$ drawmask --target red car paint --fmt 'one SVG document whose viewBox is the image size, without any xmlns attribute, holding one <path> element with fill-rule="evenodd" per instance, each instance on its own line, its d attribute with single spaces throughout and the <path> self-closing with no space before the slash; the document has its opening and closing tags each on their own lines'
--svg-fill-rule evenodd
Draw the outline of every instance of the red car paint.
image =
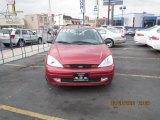
<svg viewBox="0 0 160 120">
<path fill-rule="evenodd" d="M 89 44 L 80 45 L 74 44 L 52 44 L 45 61 L 45 72 L 46 78 L 49 84 L 51 84 L 61 86 L 93 86 L 109 84 L 111 83 L 114 75 L 114 64 L 111 65 L 106 67 L 85 68 L 74 68 L 68 67 L 70 68 L 64 68 L 66 67 L 61 68 L 50 66 L 47 63 L 47 57 L 48 55 L 52 56 L 57 60 L 64 66 L 65 65 L 72 65 L 76 64 L 85 65 L 89 64 L 96 65 L 98 66 L 107 56 L 111 55 L 111 53 L 108 47 L 104 44 L 93 45 Z M 93 82 L 87 81 L 72 81 L 73 79 L 74 74 L 76 74 L 77 73 L 83 73 L 87 74 L 89 79 L 97 79 L 106 78 L 107 76 L 108 80 L 106 81 L 100 81 L 102 80 L 96 81 L 91 81 Z M 68 79 L 72 80 L 69 82 L 57 81 L 56 82 L 54 78 Z"/>
</svg>

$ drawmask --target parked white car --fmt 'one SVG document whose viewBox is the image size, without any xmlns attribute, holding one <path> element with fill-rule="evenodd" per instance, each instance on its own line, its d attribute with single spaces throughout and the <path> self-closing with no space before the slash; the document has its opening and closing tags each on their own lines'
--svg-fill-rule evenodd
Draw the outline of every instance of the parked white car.
<svg viewBox="0 0 160 120">
<path fill-rule="evenodd" d="M 146 45 L 147 44 L 147 40 L 151 33 L 156 33 L 156 32 L 160 27 L 160 26 L 156 26 L 146 29 L 136 31 L 134 38 L 135 43 Z"/>
<path fill-rule="evenodd" d="M 112 47 L 117 44 L 125 43 L 126 42 L 126 38 L 124 34 L 118 29 L 111 27 L 107 28 L 99 27 L 101 28 L 96 28 L 105 42 L 108 46 L 108 47 Z"/>
<path fill-rule="evenodd" d="M 157 28 L 157 31 L 154 33 L 150 33 L 150 34 L 147 40 L 147 45 L 152 47 L 152 48 L 156 50 L 160 50 L 160 26 L 158 30 Z"/>
<path fill-rule="evenodd" d="M 41 44 L 42 42 L 42 37 L 37 35 L 30 30 L 29 29 L 13 28 L 3 28 L 1 33 L 0 34 L 0 39 L 1 41 L 4 45 L 5 46 L 7 47 L 11 45 L 12 44 L 13 46 L 17 46 L 22 47 L 27 43 L 36 43 Z"/>
</svg>

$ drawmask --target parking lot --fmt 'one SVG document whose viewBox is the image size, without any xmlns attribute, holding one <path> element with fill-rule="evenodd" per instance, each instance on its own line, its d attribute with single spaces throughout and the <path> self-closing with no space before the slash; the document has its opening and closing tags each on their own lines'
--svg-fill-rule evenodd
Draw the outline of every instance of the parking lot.
<svg viewBox="0 0 160 120">
<path fill-rule="evenodd" d="M 160 52 L 146 46 L 139 45 L 135 45 L 132 37 L 128 37 L 126 43 L 121 45 L 116 46 L 113 48 L 111 48 L 115 63 L 115 74 L 112 85 L 93 87 L 59 87 L 48 85 L 45 79 L 44 74 L 44 58 L 47 52 L 37 54 L 31 57 L 0 65 L 0 120 L 33 120 L 48 119 L 56 120 L 60 119 L 75 120 L 141 120 L 159 120 L 160 116 L 159 112 L 160 110 L 160 68 Z"/>
</svg>

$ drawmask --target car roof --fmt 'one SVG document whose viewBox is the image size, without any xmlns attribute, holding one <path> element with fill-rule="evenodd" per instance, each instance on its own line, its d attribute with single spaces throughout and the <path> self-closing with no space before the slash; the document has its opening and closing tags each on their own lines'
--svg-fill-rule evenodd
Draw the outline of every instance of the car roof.
<svg viewBox="0 0 160 120">
<path fill-rule="evenodd" d="M 68 25 L 61 28 L 64 29 L 78 29 L 76 28 L 84 29 L 82 28 L 87 29 L 95 29 L 95 27 L 92 27 L 88 25 Z"/>
</svg>

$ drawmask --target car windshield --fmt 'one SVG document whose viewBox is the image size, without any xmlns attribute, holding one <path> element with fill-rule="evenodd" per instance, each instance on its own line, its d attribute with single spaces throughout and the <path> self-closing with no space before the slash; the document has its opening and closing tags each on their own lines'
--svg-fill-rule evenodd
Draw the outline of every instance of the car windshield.
<svg viewBox="0 0 160 120">
<path fill-rule="evenodd" d="M 55 43 L 68 44 L 102 44 L 103 42 L 103 41 L 100 36 L 95 29 L 62 29 L 59 33 L 55 41 Z"/>
</svg>

